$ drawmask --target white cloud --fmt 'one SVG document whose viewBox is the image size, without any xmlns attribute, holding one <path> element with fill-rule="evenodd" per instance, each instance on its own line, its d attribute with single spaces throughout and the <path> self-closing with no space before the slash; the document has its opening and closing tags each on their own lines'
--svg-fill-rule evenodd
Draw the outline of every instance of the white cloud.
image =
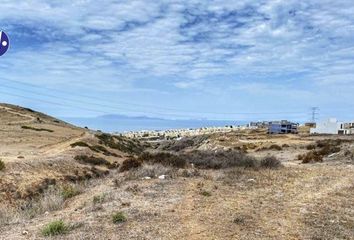
<svg viewBox="0 0 354 240">
<path fill-rule="evenodd" d="M 31 81 L 44 83 L 49 77 L 54 84 L 70 81 L 78 83 L 85 80 L 94 86 L 103 85 L 101 81 L 114 82 L 117 90 L 137 88 L 137 80 L 142 81 L 146 78 L 159 78 L 169 81 L 169 86 L 186 89 L 197 89 L 207 92 L 213 92 L 217 84 L 225 84 L 231 82 L 234 76 L 260 76 L 263 81 L 243 84 L 237 88 L 250 92 L 255 90 L 277 95 L 279 88 L 273 87 L 280 82 L 290 84 L 285 78 L 290 74 L 301 74 L 303 80 L 313 86 L 320 86 L 325 93 L 330 91 L 326 86 L 338 84 L 352 90 L 354 75 L 353 65 L 354 49 L 354 6 L 350 0 L 326 0 L 304 1 L 288 0 L 266 1 L 246 0 L 240 1 L 202 0 L 145 1 L 141 0 L 119 1 L 67 0 L 59 1 L 39 0 L 25 1 L 3 0 L 0 6 L 0 21 L 15 42 L 10 52 L 0 63 L 1 71 L 7 70 L 3 74 L 6 78 L 22 79 L 30 74 Z M 292 84 L 294 97 L 312 94 Z"/>
</svg>

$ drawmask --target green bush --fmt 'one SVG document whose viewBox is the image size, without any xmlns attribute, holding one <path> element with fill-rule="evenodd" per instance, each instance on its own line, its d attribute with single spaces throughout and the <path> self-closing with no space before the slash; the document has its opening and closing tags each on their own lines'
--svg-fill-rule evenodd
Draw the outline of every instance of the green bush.
<svg viewBox="0 0 354 240">
<path fill-rule="evenodd" d="M 5 168 L 5 164 L 0 158 L 0 171 L 4 170 Z"/>
<path fill-rule="evenodd" d="M 199 193 L 203 196 L 210 197 L 211 195 L 211 193 L 205 190 L 204 190 Z"/>
<path fill-rule="evenodd" d="M 64 185 L 61 189 L 61 194 L 64 200 L 71 198 L 81 193 L 80 192 L 77 188 L 76 188 L 71 185 Z"/>
<path fill-rule="evenodd" d="M 64 234 L 68 232 L 69 228 L 62 220 L 56 220 L 58 221 L 54 221 L 46 225 L 42 230 L 42 234 L 45 236 L 52 236 Z"/>
<path fill-rule="evenodd" d="M 112 220 L 114 224 L 117 224 L 122 223 L 127 221 L 127 219 L 124 213 L 122 212 L 118 212 L 114 214 L 113 213 Z"/>
<path fill-rule="evenodd" d="M 102 195 L 97 195 L 93 197 L 93 202 L 94 204 L 103 203 L 106 197 L 106 194 L 100 194 Z"/>
</svg>

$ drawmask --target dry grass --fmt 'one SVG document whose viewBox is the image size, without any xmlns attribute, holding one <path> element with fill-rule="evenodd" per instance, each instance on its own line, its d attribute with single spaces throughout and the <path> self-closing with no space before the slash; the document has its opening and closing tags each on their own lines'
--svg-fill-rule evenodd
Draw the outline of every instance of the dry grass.
<svg viewBox="0 0 354 240">
<path fill-rule="evenodd" d="M 163 175 L 172 176 L 176 176 L 177 172 L 173 168 L 159 164 L 149 165 L 151 164 L 143 164 L 143 165 L 137 168 L 135 168 L 129 171 L 125 178 L 127 180 L 132 180 L 145 178 L 147 177 L 152 178 L 156 178 L 159 176 Z"/>
<path fill-rule="evenodd" d="M 80 194 L 83 191 L 76 185 L 72 185 L 66 184 L 61 187 L 61 194 L 64 200 L 68 199 Z"/>
<path fill-rule="evenodd" d="M 148 164 L 160 164 L 166 166 L 174 167 L 179 168 L 184 168 L 186 165 L 186 160 L 185 156 L 181 156 L 176 154 L 166 152 L 162 152 L 152 153 L 145 152 L 139 156 L 139 160 Z"/>
<path fill-rule="evenodd" d="M 320 140 L 316 142 L 316 145 L 314 144 L 307 145 L 306 150 L 312 150 L 305 154 L 301 155 L 300 154 L 297 159 L 302 160 L 302 163 L 321 162 L 323 162 L 323 158 L 328 155 L 339 152 L 341 149 L 340 145 L 342 144 L 343 140 L 338 139 L 334 140 L 328 139 L 326 140 Z"/>
<path fill-rule="evenodd" d="M 6 207 L 4 206 L 0 208 L 0 224 L 8 224 L 25 220 L 26 219 L 30 219 L 42 214 L 46 212 L 50 212 L 62 209 L 65 199 L 62 192 L 61 188 L 56 186 L 51 186 L 40 196 L 30 200 L 19 202 L 16 206 L 10 207 Z"/>
<path fill-rule="evenodd" d="M 255 168 L 259 165 L 256 159 L 248 156 L 242 152 L 238 151 L 230 150 L 232 151 L 195 151 L 182 154 L 181 157 L 186 158 L 187 162 L 195 165 L 196 167 L 204 169 L 218 169 L 236 167 Z"/>
</svg>

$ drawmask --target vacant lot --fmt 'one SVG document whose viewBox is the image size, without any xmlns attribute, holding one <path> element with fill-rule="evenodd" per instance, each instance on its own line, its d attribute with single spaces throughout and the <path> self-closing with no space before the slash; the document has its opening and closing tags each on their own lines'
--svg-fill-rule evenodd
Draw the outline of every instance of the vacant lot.
<svg viewBox="0 0 354 240">
<path fill-rule="evenodd" d="M 216 134 L 174 142 L 170 141 L 149 144 L 117 136 L 104 135 L 74 127 L 42 114 L 9 105 L 0 105 L 0 156 L 3 166 L 0 171 L 1 200 L 0 205 L 0 239 L 216 239 L 353 239 L 354 233 L 354 138 L 331 136 L 308 136 L 304 135 L 268 136 L 260 132 L 232 132 L 225 134 Z M 304 163 L 300 156 L 312 151 L 321 152 L 322 161 L 311 161 Z M 34 129 L 48 129 L 52 131 L 38 131 Z"/>
</svg>

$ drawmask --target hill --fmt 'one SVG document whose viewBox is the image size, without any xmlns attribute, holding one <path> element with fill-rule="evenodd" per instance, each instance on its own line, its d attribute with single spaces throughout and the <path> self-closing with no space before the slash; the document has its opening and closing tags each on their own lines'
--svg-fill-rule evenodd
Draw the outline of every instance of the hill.
<svg viewBox="0 0 354 240">
<path fill-rule="evenodd" d="M 113 168 L 114 163 L 118 163 L 133 152 L 128 149 L 113 149 L 100 144 L 100 139 L 101 133 L 92 131 L 74 126 L 44 114 L 29 109 L 7 104 L 0 104 L 0 145 L 1 147 L 0 158 L 5 167 L 1 173 L 1 201 L 11 201 L 15 199 L 26 199 L 31 198 L 42 192 L 50 185 L 57 182 L 69 180 L 74 181 L 78 179 L 90 178 L 96 175 L 106 174 L 109 168 Z M 102 166 L 93 166 L 82 161 L 76 160 L 79 156 L 85 156 L 101 158 L 108 162 Z M 120 142 L 125 143 L 125 139 L 122 138 Z M 130 144 L 135 147 L 134 142 Z"/>
</svg>

